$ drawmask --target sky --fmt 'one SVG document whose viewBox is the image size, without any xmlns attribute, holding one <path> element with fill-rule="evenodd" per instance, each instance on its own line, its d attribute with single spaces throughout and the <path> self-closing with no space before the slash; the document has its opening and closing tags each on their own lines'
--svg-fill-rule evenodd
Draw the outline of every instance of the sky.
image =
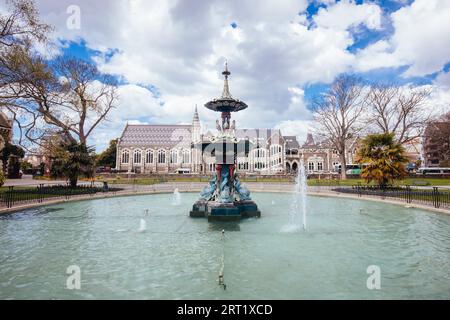
<svg viewBox="0 0 450 320">
<path fill-rule="evenodd" d="M 248 103 L 249 108 L 233 115 L 238 127 L 280 128 L 285 135 L 296 135 L 303 141 L 312 125 L 311 100 L 325 90 L 335 77 L 344 73 L 354 74 L 370 82 L 379 82 L 409 86 L 426 86 L 432 88 L 430 106 L 450 110 L 450 0 L 338 0 L 281 0 L 273 1 L 251 0 L 209 0 L 96 0 L 36 0 L 42 20 L 55 26 L 55 31 L 51 36 L 56 45 L 47 53 L 52 57 L 59 54 L 79 57 L 95 63 L 101 71 L 115 76 L 119 81 L 119 99 L 107 122 L 98 127 L 90 141 L 101 152 L 112 138 L 119 137 L 126 123 L 173 124 L 190 124 L 196 104 L 204 128 L 213 128 L 217 114 L 203 107 L 205 103 L 221 94 L 223 81 L 221 73 L 226 59 L 230 70 L 230 89 L 233 96 Z"/>
</svg>

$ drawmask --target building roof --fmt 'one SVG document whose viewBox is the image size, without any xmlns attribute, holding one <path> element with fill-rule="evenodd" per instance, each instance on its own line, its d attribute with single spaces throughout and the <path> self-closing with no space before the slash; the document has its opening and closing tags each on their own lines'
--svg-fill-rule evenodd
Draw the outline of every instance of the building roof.
<svg viewBox="0 0 450 320">
<path fill-rule="evenodd" d="M 286 148 L 289 149 L 299 149 L 300 147 L 300 146 L 297 140 L 296 136 L 284 136 L 284 140 L 286 141 Z"/>
<path fill-rule="evenodd" d="M 127 124 L 120 139 L 119 147 L 137 147 L 160 148 L 169 148 L 178 147 L 189 148 L 191 144 L 191 125 L 131 125 Z"/>
<path fill-rule="evenodd" d="M 308 133 L 307 136 L 307 138 L 305 142 L 302 147 L 304 148 L 313 147 L 317 146 L 314 140 L 312 133 Z"/>
</svg>

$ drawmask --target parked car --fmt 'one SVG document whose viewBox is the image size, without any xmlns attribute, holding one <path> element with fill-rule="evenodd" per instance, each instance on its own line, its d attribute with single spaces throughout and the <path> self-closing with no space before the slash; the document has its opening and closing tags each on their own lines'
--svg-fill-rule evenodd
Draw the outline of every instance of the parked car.
<svg viewBox="0 0 450 320">
<path fill-rule="evenodd" d="M 408 163 L 406 167 L 406 170 L 409 172 L 407 173 L 411 173 L 414 172 L 417 168 L 416 164 L 412 163 Z"/>
</svg>

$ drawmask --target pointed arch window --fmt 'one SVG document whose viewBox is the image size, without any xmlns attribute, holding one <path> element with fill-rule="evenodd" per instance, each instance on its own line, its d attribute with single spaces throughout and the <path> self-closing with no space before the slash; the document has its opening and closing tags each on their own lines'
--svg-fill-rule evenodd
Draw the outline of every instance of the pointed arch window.
<svg viewBox="0 0 450 320">
<path fill-rule="evenodd" d="M 122 153 L 122 163 L 127 164 L 129 163 L 129 152 L 128 150 L 124 150 Z"/>
<path fill-rule="evenodd" d="M 165 150 L 159 150 L 158 153 L 158 163 L 160 163 L 161 164 L 166 162 L 166 154 Z"/>
<path fill-rule="evenodd" d="M 182 155 L 182 161 L 185 165 L 186 164 L 190 163 L 190 151 L 188 150 L 183 150 Z"/>
<path fill-rule="evenodd" d="M 147 150 L 146 155 L 146 163 L 153 163 L 154 161 L 153 150 Z"/>
<path fill-rule="evenodd" d="M 171 151 L 170 156 L 170 163 L 172 163 L 173 164 L 178 162 L 178 150 L 175 150 L 175 149 Z"/>
<path fill-rule="evenodd" d="M 133 160 L 134 164 L 140 164 L 142 160 L 142 155 L 141 150 L 135 150 L 134 153 Z"/>
</svg>

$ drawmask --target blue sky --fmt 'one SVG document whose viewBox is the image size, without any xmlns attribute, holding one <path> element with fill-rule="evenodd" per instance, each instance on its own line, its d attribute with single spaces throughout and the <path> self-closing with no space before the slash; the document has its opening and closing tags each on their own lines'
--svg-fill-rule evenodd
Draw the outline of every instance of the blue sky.
<svg viewBox="0 0 450 320">
<path fill-rule="evenodd" d="M 311 100 L 325 90 L 337 75 L 344 73 L 354 74 L 369 82 L 380 82 L 400 85 L 431 86 L 436 89 L 435 103 L 446 105 L 448 96 L 450 57 L 450 0 L 377 0 L 371 1 L 333 0 L 225 1 L 166 1 L 120 0 L 114 1 L 62 0 L 55 3 L 43 0 L 37 0 L 42 19 L 54 25 L 56 29 L 52 36 L 59 49 L 59 54 L 78 57 L 96 64 L 102 72 L 112 74 L 118 79 L 120 99 L 108 122 L 98 128 L 91 142 L 101 151 L 111 139 L 119 136 L 126 123 L 190 123 L 196 103 L 204 126 L 213 127 L 216 115 L 201 107 L 208 101 L 221 93 L 223 64 L 227 58 L 232 74 L 230 80 L 231 94 L 249 103 L 249 109 L 235 116 L 240 127 L 277 127 L 287 135 L 295 134 L 302 140 L 309 128 L 312 115 L 309 109 Z M 66 9 L 75 4 L 80 10 L 80 29 L 70 29 L 66 23 L 71 16 Z"/>
</svg>

